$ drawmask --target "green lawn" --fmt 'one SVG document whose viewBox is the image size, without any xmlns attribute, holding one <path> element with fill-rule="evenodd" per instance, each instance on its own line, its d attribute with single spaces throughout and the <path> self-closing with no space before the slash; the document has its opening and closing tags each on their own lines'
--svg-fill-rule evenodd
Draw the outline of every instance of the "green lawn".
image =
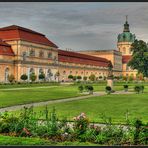
<svg viewBox="0 0 148 148">
<path fill-rule="evenodd" d="M 113 122 L 116 123 L 124 123 L 125 121 L 125 116 L 127 109 L 129 112 L 129 117 L 130 119 L 137 118 L 141 118 L 144 122 L 148 122 L 148 105 L 147 107 L 148 101 L 148 94 L 130 94 L 126 95 L 107 95 L 98 97 L 94 97 L 82 100 L 73 101 L 69 102 L 59 103 L 49 104 L 48 107 L 49 111 L 51 111 L 54 105 L 54 107 L 56 107 L 57 114 L 60 120 L 61 119 L 66 116 L 68 120 L 72 120 L 74 116 L 76 116 L 83 112 L 89 117 L 90 121 L 101 122 L 102 122 L 101 116 L 100 116 L 102 113 L 106 115 L 107 117 L 111 117 Z M 45 106 L 41 106 L 43 107 L 36 107 L 35 110 L 36 112 L 43 111 L 45 108 Z"/>
<path fill-rule="evenodd" d="M 25 145 L 31 146 L 35 145 L 39 145 L 43 146 L 41 145 L 47 146 L 45 145 L 50 146 L 67 146 L 65 145 L 69 146 L 67 145 L 72 146 L 70 145 L 75 146 L 94 146 L 96 145 L 97 147 L 97 144 L 93 144 L 88 142 L 70 142 L 66 141 L 68 142 L 55 143 L 51 142 L 51 141 L 39 138 L 19 137 L 13 137 L 0 135 L 0 143 L 1 147 L 3 145 L 16 145 L 16 146 L 20 145 L 24 146 Z"/>
<path fill-rule="evenodd" d="M 32 88 L 17 90 L 12 90 L 6 89 L 0 90 L 0 107 L 12 106 L 13 105 L 20 104 L 24 104 L 28 103 L 44 101 L 51 100 L 66 98 L 77 96 L 78 96 L 82 95 L 78 92 L 77 86 L 54 86 L 52 87 L 48 86 L 50 87 L 36 88 Z"/>
<path fill-rule="evenodd" d="M 41 86 L 39 89 L 39 86 L 32 86 L 27 88 L 21 87 L 23 88 L 9 88 L 9 87 L 4 89 L 0 89 L 0 108 L 3 107 L 11 106 L 21 104 L 25 104 L 35 102 L 39 102 L 43 101 L 60 99 L 74 97 L 83 95 L 79 93 L 78 89 L 78 85 L 61 85 L 59 86 Z M 94 91 L 104 91 L 105 89 L 105 85 L 100 85 L 94 84 Z M 116 91 L 117 90 L 121 90 L 123 89 L 122 86 L 115 86 Z"/>
</svg>

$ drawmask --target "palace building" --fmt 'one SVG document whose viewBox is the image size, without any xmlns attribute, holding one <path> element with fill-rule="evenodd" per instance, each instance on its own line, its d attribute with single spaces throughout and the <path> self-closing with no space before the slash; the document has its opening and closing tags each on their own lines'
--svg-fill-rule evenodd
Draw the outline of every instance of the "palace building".
<svg viewBox="0 0 148 148">
<path fill-rule="evenodd" d="M 97 77 L 101 76 L 103 77 L 107 77 L 108 71 L 108 65 L 110 61 L 113 66 L 113 71 L 114 75 L 119 76 L 123 75 L 126 76 L 132 75 L 135 76 L 137 72 L 131 69 L 126 65 L 131 58 L 132 53 L 130 49 L 132 44 L 135 39 L 135 34 L 130 33 L 129 26 L 127 19 L 124 25 L 123 33 L 118 35 L 117 50 L 113 49 L 114 50 L 89 50 L 76 52 L 72 51 L 68 51 L 59 49 L 57 45 L 56 45 L 51 41 L 43 34 L 26 28 L 14 25 L 6 27 L 0 28 L 0 71 L 1 69 L 0 78 L 0 82 L 8 82 L 8 76 L 13 75 L 16 81 L 21 81 L 21 76 L 25 73 L 28 77 L 28 81 L 30 81 L 30 74 L 34 72 L 37 77 L 36 81 L 39 81 L 39 74 L 44 72 L 46 81 L 68 81 L 68 76 L 71 75 L 75 76 L 88 77 L 93 74 Z"/>
</svg>

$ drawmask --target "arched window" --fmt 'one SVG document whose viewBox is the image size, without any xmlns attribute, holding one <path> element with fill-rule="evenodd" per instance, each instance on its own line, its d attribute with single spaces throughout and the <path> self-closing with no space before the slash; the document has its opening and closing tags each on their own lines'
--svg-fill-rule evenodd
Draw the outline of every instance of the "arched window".
<svg viewBox="0 0 148 148">
<path fill-rule="evenodd" d="M 43 73 L 43 69 L 41 67 L 39 70 L 39 74 Z"/>
<path fill-rule="evenodd" d="M 66 71 L 63 71 L 63 75 L 67 74 L 66 73 Z"/>
<path fill-rule="evenodd" d="M 34 68 L 31 68 L 30 70 L 30 74 L 35 73 Z"/>
<path fill-rule="evenodd" d="M 8 82 L 9 70 L 9 68 L 6 68 L 5 71 L 5 82 Z"/>
</svg>

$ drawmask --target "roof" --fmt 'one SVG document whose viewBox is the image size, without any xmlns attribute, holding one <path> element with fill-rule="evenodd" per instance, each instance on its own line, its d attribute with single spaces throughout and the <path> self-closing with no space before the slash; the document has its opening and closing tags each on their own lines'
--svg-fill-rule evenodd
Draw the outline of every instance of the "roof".
<svg viewBox="0 0 148 148">
<path fill-rule="evenodd" d="M 58 50 L 58 54 L 59 62 L 63 62 L 74 63 L 78 64 L 91 65 L 95 66 L 108 67 L 109 62 L 110 61 L 104 58 L 92 56 L 79 53 L 75 52 L 60 50 Z"/>
<path fill-rule="evenodd" d="M 14 56 L 14 53 L 11 47 L 12 46 L 4 42 L 0 39 L 0 55 L 3 55 Z"/>
<path fill-rule="evenodd" d="M 128 63 L 132 57 L 131 55 L 126 55 L 122 56 L 122 63 Z"/>
<path fill-rule="evenodd" d="M 0 28 L 0 38 L 1 38 L 6 41 L 11 40 L 22 40 L 31 42 L 39 44 L 41 44 L 57 48 L 59 47 L 56 45 L 51 41 L 43 34 L 37 32 L 23 27 L 15 25 L 11 25 L 11 26 Z"/>
</svg>

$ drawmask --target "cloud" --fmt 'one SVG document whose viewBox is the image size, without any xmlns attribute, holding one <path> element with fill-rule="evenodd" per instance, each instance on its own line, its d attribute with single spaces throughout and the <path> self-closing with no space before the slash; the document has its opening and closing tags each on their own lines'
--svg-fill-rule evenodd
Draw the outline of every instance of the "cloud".
<svg viewBox="0 0 148 148">
<path fill-rule="evenodd" d="M 56 43 L 59 47 L 63 49 L 68 48 L 75 50 L 103 49 L 116 49 L 117 35 L 123 31 L 123 25 L 125 21 L 125 15 L 129 15 L 130 29 L 132 33 L 136 34 L 137 38 L 144 39 L 142 40 L 148 41 L 147 31 L 148 21 L 148 3 L 53 3 L 37 2 L 29 3 L 25 2 L 17 3 L 0 3 L 0 21 L 1 19 L 0 27 L 2 27 L 14 24 L 18 25 L 35 30 L 44 34 L 51 40 Z"/>
</svg>

